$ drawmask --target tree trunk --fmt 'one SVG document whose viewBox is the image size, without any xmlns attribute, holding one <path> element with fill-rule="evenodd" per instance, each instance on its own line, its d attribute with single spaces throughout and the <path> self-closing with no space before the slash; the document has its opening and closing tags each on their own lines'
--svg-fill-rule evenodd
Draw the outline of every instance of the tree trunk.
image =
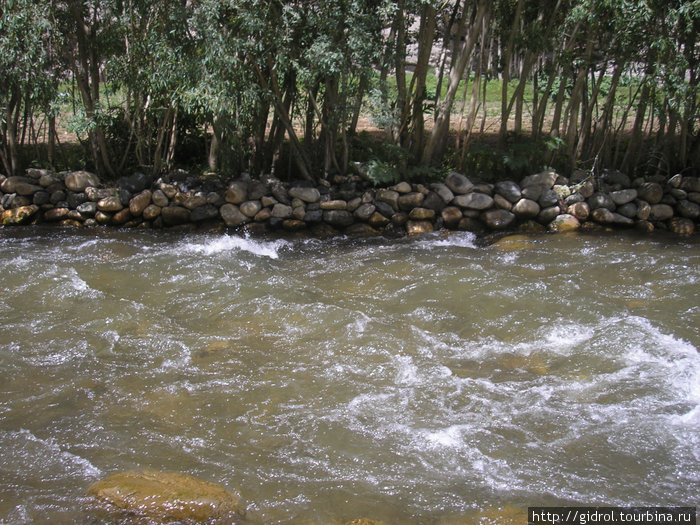
<svg viewBox="0 0 700 525">
<path fill-rule="evenodd" d="M 423 11 L 419 32 L 420 36 L 417 63 L 411 82 L 410 94 L 412 101 L 412 139 L 411 150 L 415 158 L 419 157 L 422 151 L 424 142 L 424 123 L 423 104 L 426 97 L 426 80 L 436 27 L 436 8 L 430 4 L 426 4 Z"/>
<path fill-rule="evenodd" d="M 444 101 L 440 105 L 439 112 L 429 140 L 423 152 L 422 163 L 426 164 L 434 162 L 442 157 L 446 144 L 449 131 L 451 111 L 460 82 L 463 77 L 466 66 L 471 61 L 472 53 L 483 26 L 483 19 L 488 16 L 489 1 L 485 0 L 478 0 L 474 20 L 468 37 L 460 48 L 459 53 L 453 62 L 450 72 L 448 86 Z"/>
</svg>

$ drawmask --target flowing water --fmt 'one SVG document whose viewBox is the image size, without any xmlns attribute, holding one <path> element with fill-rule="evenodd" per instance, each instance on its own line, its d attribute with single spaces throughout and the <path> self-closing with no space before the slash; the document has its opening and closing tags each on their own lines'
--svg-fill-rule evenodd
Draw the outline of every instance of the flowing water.
<svg viewBox="0 0 700 525">
<path fill-rule="evenodd" d="M 85 491 L 92 483 L 113 472 L 141 468 L 188 473 L 240 492 L 252 523 L 340 523 L 364 516 L 390 523 L 468 523 L 537 505 L 699 505 L 700 475 L 700 239 L 622 234 L 534 236 L 481 245 L 468 233 L 404 239 L 256 240 L 224 235 L 27 229 L 0 230 L 1 290 L 0 329 L 0 523 L 92 523 L 106 519 Z"/>
</svg>

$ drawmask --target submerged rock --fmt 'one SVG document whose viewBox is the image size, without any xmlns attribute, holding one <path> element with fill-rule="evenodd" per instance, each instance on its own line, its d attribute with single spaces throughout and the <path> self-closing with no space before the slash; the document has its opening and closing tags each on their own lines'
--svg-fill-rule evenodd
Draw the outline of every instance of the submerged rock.
<svg viewBox="0 0 700 525">
<path fill-rule="evenodd" d="M 93 484 L 88 490 L 88 495 L 126 511 L 135 513 L 144 517 L 161 521 L 190 520 L 201 522 L 228 517 L 244 516 L 245 512 L 239 498 L 218 484 L 202 480 L 186 474 L 149 471 L 138 472 L 130 471 L 111 475 L 104 479 Z"/>
</svg>

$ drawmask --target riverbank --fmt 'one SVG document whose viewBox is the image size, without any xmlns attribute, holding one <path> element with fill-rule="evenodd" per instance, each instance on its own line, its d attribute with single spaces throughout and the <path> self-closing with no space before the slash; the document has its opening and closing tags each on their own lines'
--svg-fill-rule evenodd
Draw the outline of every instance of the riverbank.
<svg viewBox="0 0 700 525">
<path fill-rule="evenodd" d="M 175 171 L 156 180 L 139 172 L 107 186 L 93 174 L 85 171 L 53 173 L 47 170 L 29 169 L 23 177 L 0 177 L 1 224 L 5 226 L 45 223 L 76 227 L 105 225 L 126 228 L 225 228 L 257 234 L 275 231 L 295 232 L 308 231 L 313 235 L 354 234 L 402 236 L 445 229 L 481 233 L 516 230 L 557 232 L 604 227 L 633 228 L 648 232 L 660 229 L 680 234 L 694 234 L 700 221 L 700 178 L 678 175 L 669 178 L 632 179 L 621 172 L 609 170 L 596 177 L 581 171 L 569 178 L 547 171 L 531 175 L 518 182 L 481 183 L 456 172 L 450 173 L 443 182 L 416 184 L 404 182 L 385 188 L 376 188 L 359 177 L 341 178 L 315 186 L 307 182 L 285 183 L 271 176 L 259 180 L 245 177 L 229 180 L 216 176 L 196 178 L 183 171 Z"/>
</svg>

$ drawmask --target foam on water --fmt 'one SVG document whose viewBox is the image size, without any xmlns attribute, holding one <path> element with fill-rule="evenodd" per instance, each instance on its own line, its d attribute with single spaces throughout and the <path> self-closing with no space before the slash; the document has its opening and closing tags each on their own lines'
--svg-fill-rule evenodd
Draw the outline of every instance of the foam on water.
<svg viewBox="0 0 700 525">
<path fill-rule="evenodd" d="M 232 235 L 224 235 L 206 239 L 202 242 L 193 243 L 193 242 L 186 243 L 182 248 L 185 252 L 190 252 L 209 256 L 227 252 L 237 252 L 235 251 L 247 252 L 257 256 L 273 259 L 278 259 L 281 250 L 292 246 L 291 242 L 281 239 L 273 241 L 257 241 L 249 238 Z"/>
</svg>

